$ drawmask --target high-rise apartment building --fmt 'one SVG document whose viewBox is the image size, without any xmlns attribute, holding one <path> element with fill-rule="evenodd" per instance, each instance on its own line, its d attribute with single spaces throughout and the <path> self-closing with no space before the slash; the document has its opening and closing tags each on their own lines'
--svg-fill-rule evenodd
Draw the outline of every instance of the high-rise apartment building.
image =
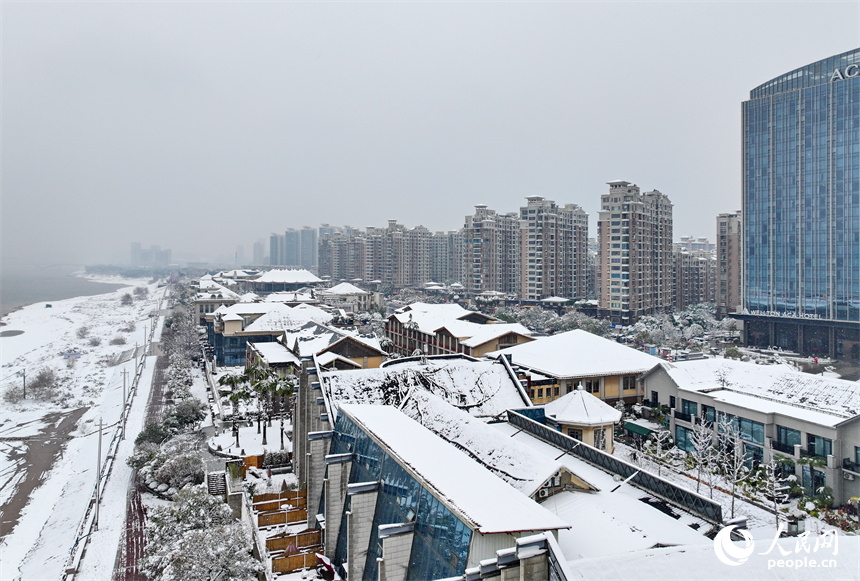
<svg viewBox="0 0 860 581">
<path fill-rule="evenodd" d="M 431 280 L 434 235 L 422 225 L 409 230 L 395 220 L 390 220 L 386 228 L 368 227 L 364 233 L 350 229 L 323 238 L 319 244 L 319 276 L 329 276 L 333 280 L 344 280 L 361 279 L 367 281 L 376 280 L 399 287 L 423 284 Z"/>
<path fill-rule="evenodd" d="M 482 204 L 475 206 L 475 214 L 466 217 L 463 232 L 464 254 L 462 283 L 468 293 L 475 295 L 485 291 L 494 291 L 518 295 L 520 291 L 521 274 L 520 267 L 520 219 L 517 213 L 499 214 Z"/>
<path fill-rule="evenodd" d="M 304 227 L 299 234 L 299 265 L 303 268 L 313 270 L 317 269 L 318 255 L 317 228 Z"/>
<path fill-rule="evenodd" d="M 657 190 L 641 193 L 639 187 L 626 181 L 608 182 L 609 192 L 601 196 L 601 208 L 598 221 L 599 263 L 597 282 L 601 313 L 610 318 L 613 323 L 632 324 L 642 316 L 673 309 L 672 205 L 668 197 Z"/>
<path fill-rule="evenodd" d="M 772 345 L 803 353 L 860 359 L 860 49 L 855 49 L 785 73 L 751 90 L 750 99 L 743 103 L 743 189 L 744 263 L 743 296 L 746 341 L 752 345 Z"/>
<path fill-rule="evenodd" d="M 693 305 L 704 303 L 714 303 L 716 294 L 716 261 L 711 250 L 687 250 L 687 243 L 683 242 L 673 244 L 673 263 L 674 272 L 673 295 L 674 311 L 681 311 Z"/>
<path fill-rule="evenodd" d="M 716 245 L 717 272 L 716 277 L 716 315 L 719 320 L 741 310 L 742 266 L 742 213 L 738 211 L 731 213 L 722 213 L 717 216 Z"/>
<path fill-rule="evenodd" d="M 283 241 L 282 255 L 281 256 L 282 260 L 281 264 L 288 267 L 297 268 L 301 266 L 301 238 L 300 231 L 290 228 L 285 231 Z"/>
<path fill-rule="evenodd" d="M 587 215 L 578 205 L 570 204 L 560 207 L 552 201 L 539 196 L 529 196 L 526 206 L 520 208 L 520 247 L 521 255 L 520 296 L 525 300 L 538 300 L 554 296 L 572 299 L 586 298 L 586 277 L 588 228 Z"/>
<path fill-rule="evenodd" d="M 264 256 L 264 242 L 259 240 L 253 244 L 253 260 L 252 264 L 256 266 L 261 266 L 265 263 Z"/>
<path fill-rule="evenodd" d="M 270 236 L 269 263 L 271 266 L 284 265 L 283 258 L 284 236 L 273 232 Z"/>
</svg>

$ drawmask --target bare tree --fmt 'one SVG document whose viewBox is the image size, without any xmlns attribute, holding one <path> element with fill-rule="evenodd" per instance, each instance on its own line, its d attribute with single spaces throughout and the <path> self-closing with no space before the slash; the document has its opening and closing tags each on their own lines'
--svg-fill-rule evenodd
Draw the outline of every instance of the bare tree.
<svg viewBox="0 0 860 581">
<path fill-rule="evenodd" d="M 720 425 L 720 441 L 721 445 L 718 461 L 721 471 L 730 487 L 731 498 L 731 518 L 735 517 L 735 503 L 737 486 L 749 476 L 749 464 L 751 459 L 745 450 L 739 434 L 739 427 L 735 424 L 722 418 Z"/>
<path fill-rule="evenodd" d="M 645 453 L 653 460 L 657 467 L 658 477 L 661 473 L 662 463 L 671 455 L 671 451 L 674 447 L 671 434 L 668 430 L 660 430 L 652 432 L 651 437 L 644 447 Z"/>
<path fill-rule="evenodd" d="M 696 492 L 699 494 L 702 477 L 703 470 L 708 477 L 708 483 L 711 490 L 711 496 L 713 496 L 712 476 L 715 456 L 713 430 L 709 422 L 698 422 L 692 430 L 691 441 L 693 448 L 692 454 L 697 472 L 697 481 Z"/>
</svg>

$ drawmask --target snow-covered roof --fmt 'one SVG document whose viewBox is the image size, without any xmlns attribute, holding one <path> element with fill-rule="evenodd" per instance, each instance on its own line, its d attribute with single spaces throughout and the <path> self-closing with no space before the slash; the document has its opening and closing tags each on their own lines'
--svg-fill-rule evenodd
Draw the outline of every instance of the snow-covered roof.
<svg viewBox="0 0 860 581">
<path fill-rule="evenodd" d="M 263 301 L 268 302 L 278 302 L 282 303 L 293 302 L 318 302 L 318 300 L 308 292 L 290 291 L 282 291 L 268 294 Z"/>
<path fill-rule="evenodd" d="M 444 328 L 448 330 L 452 335 L 459 338 L 462 345 L 469 347 L 475 347 L 497 338 L 501 337 L 509 333 L 513 333 L 528 337 L 533 333 L 529 329 L 518 323 L 479 324 L 466 321 L 452 321 L 444 325 Z"/>
<path fill-rule="evenodd" d="M 353 295 L 358 294 L 365 295 L 369 293 L 356 286 L 346 282 L 343 282 L 324 291 L 326 293 L 336 295 Z"/>
<path fill-rule="evenodd" d="M 355 362 L 347 358 L 330 351 L 317 355 L 316 360 L 319 365 L 326 366 L 335 361 L 340 361 L 349 364 L 351 367 L 360 368 L 361 366 Z"/>
<path fill-rule="evenodd" d="M 512 408 L 519 408 L 531 404 L 520 383 L 512 377 L 502 362 L 485 360 L 479 361 L 467 357 L 447 356 L 443 357 L 428 357 L 425 364 L 420 360 L 394 361 L 381 368 L 341 372 L 325 372 L 320 375 L 322 390 L 333 421 L 337 417 L 337 409 L 344 403 L 364 403 L 403 406 L 415 390 L 424 390 L 433 393 L 452 405 L 463 410 L 476 417 L 490 417 Z"/>
<path fill-rule="evenodd" d="M 475 530 L 483 534 L 491 534 L 565 529 L 569 526 L 561 519 L 491 474 L 463 452 L 437 436 L 393 407 L 374 405 L 345 405 L 342 409 L 354 421 L 386 446 L 393 457 L 405 467 L 415 472 L 438 497 L 457 513 Z"/>
<path fill-rule="evenodd" d="M 569 530 L 559 532 L 558 541 L 564 557 L 569 560 L 623 554 L 656 546 L 686 545 L 693 546 L 707 543 L 713 548 L 712 542 L 701 533 L 639 500 L 642 491 L 635 495 L 623 492 L 611 494 L 607 492 L 592 494 L 578 492 L 562 492 L 552 496 L 542 503 L 544 507 L 556 514 L 571 526 Z"/>
<path fill-rule="evenodd" d="M 255 282 L 266 283 L 277 283 L 302 284 L 323 282 L 322 280 L 306 269 L 273 269 L 263 273 Z"/>
<path fill-rule="evenodd" d="M 251 276 L 251 273 L 241 270 L 235 269 L 237 270 L 224 271 L 219 273 L 216 276 L 227 278 L 239 278 Z"/>
<path fill-rule="evenodd" d="M 210 280 L 211 281 L 201 281 L 200 291 L 196 293 L 196 299 L 201 300 L 223 299 L 236 300 L 240 300 L 240 296 L 233 291 L 221 285 Z"/>
<path fill-rule="evenodd" d="M 594 426 L 611 424 L 617 422 L 621 419 L 622 413 L 580 387 L 545 405 L 545 414 L 552 417 L 558 422 L 564 424 L 572 424 L 588 426 Z"/>
<path fill-rule="evenodd" d="M 253 348 L 258 352 L 264 361 L 268 364 L 273 364 L 294 363 L 298 365 L 300 363 L 299 359 L 282 344 L 275 342 L 260 342 L 258 343 L 252 343 Z"/>
<path fill-rule="evenodd" d="M 215 313 L 221 314 L 222 318 L 228 314 L 249 315 L 259 315 L 264 314 L 270 311 L 280 309 L 283 305 L 272 303 L 259 302 L 255 303 L 245 303 L 241 302 L 228 306 L 222 306 L 215 310 Z"/>
<path fill-rule="evenodd" d="M 355 340 L 383 353 L 379 340 L 376 336 L 363 335 L 353 330 L 341 328 L 335 329 L 316 322 L 311 322 L 301 325 L 286 329 L 284 343 L 301 357 L 308 357 L 318 354 L 322 351 L 347 337 Z"/>
<path fill-rule="evenodd" d="M 535 454 L 526 446 L 516 441 L 468 413 L 453 406 L 441 398 L 427 391 L 415 390 L 401 408 L 402 412 L 445 440 L 466 451 L 471 457 L 526 496 L 533 496 L 562 466 L 557 461 Z"/>
<path fill-rule="evenodd" d="M 571 300 L 563 297 L 553 296 L 549 297 L 542 299 L 541 298 L 541 302 L 546 303 L 565 303 Z"/>
<path fill-rule="evenodd" d="M 574 330 L 546 337 L 540 337 L 533 341 L 488 354 L 490 356 L 511 355 L 514 364 L 557 378 L 578 378 L 641 373 L 651 369 L 663 360 L 642 352 L 582 330 Z"/>
<path fill-rule="evenodd" d="M 239 297 L 240 302 L 255 302 L 259 300 L 260 296 L 252 292 L 247 293 L 243 294 Z"/>
<path fill-rule="evenodd" d="M 814 375 L 800 372 L 788 365 L 763 365 L 729 359 L 708 359 L 683 361 L 672 364 L 662 362 L 662 366 L 679 388 L 691 391 L 706 391 L 721 389 L 770 401 L 767 407 L 776 411 L 776 403 L 793 407 L 795 416 L 798 408 L 821 414 L 829 414 L 845 419 L 860 415 L 860 383 L 819 375 Z M 725 393 L 722 397 L 734 397 Z"/>
<path fill-rule="evenodd" d="M 413 303 L 392 314 L 403 325 L 411 324 L 424 334 L 432 335 L 444 327 L 453 336 L 458 338 L 464 346 L 474 347 L 509 333 L 515 333 L 525 336 L 529 336 L 533 333 L 521 324 L 494 323 L 482 324 L 461 319 L 475 313 L 455 304 L 439 304 Z"/>
<path fill-rule="evenodd" d="M 332 319 L 331 315 L 319 308 L 304 304 L 300 304 L 295 307 L 290 307 L 281 303 L 271 303 L 279 308 L 272 309 L 249 325 L 243 330 L 247 332 L 270 331 L 281 331 L 309 322 L 326 323 Z"/>
<path fill-rule="evenodd" d="M 707 543 L 712 549 L 713 543 L 702 534 L 710 528 L 703 520 L 675 506 L 673 510 L 681 516 L 677 519 L 667 515 L 657 508 L 640 500 L 654 496 L 629 483 L 617 481 L 614 475 L 572 454 L 560 454 L 559 448 L 542 440 L 510 423 L 493 423 L 491 427 L 501 432 L 505 437 L 523 444 L 534 455 L 556 460 L 572 474 L 591 485 L 592 492 L 563 492 L 552 496 L 542 504 L 557 513 L 571 525 L 570 534 L 559 533 L 559 541 L 566 559 L 593 558 L 610 554 L 623 554 L 640 547 L 650 547 L 659 543 L 693 545 Z M 693 529 L 689 525 L 698 525 L 700 533 Z M 691 490 L 689 494 L 697 494 Z"/>
</svg>

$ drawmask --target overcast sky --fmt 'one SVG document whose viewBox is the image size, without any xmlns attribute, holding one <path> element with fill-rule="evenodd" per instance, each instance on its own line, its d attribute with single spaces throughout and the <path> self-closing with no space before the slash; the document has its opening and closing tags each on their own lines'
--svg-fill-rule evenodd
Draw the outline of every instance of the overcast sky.
<svg viewBox="0 0 860 581">
<path fill-rule="evenodd" d="M 174 260 L 231 258 L 238 243 L 250 259 L 252 242 L 284 228 L 320 225 L 384 226 L 389 219 L 437 230 L 457 229 L 480 202 L 500 212 L 516 211 L 530 194 L 582 206 L 594 222 L 606 181 L 623 179 L 667 194 L 674 204 L 675 238 L 685 234 L 714 236 L 716 214 L 741 207 L 741 103 L 752 88 L 791 69 L 860 46 L 860 1 L 843 2 L 441 3 L 16 3 L 2 2 L 2 256 L 3 262 L 128 262 L 130 242 L 173 248 Z"/>
</svg>

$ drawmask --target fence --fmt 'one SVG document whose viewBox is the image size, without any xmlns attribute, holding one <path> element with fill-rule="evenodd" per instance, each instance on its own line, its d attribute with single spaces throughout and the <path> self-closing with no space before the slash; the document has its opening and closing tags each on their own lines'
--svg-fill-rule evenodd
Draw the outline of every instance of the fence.
<svg viewBox="0 0 860 581">
<path fill-rule="evenodd" d="M 272 558 L 272 573 L 287 573 L 299 570 L 305 568 L 314 568 L 320 564 L 320 560 L 315 553 L 308 553 Z"/>
<path fill-rule="evenodd" d="M 299 509 L 306 508 L 307 504 L 307 500 L 305 496 L 300 498 L 290 499 L 282 499 L 256 503 L 253 506 L 254 510 L 261 512 L 266 512 L 284 509 Z"/>
<path fill-rule="evenodd" d="M 284 534 L 271 537 L 266 540 L 266 549 L 271 552 L 280 551 L 289 551 L 291 544 L 294 549 L 292 552 L 301 552 L 306 549 L 322 545 L 322 530 L 312 529 L 307 531 L 294 534 Z"/>
<path fill-rule="evenodd" d="M 624 479 L 630 478 L 630 483 L 670 502 L 714 524 L 722 524 L 722 510 L 720 505 L 701 496 L 692 491 L 683 488 L 582 442 L 530 419 L 516 411 L 508 410 L 508 419 L 510 423 L 559 448 L 590 463 L 620 476 Z"/>
<path fill-rule="evenodd" d="M 307 493 L 305 489 L 300 490 L 284 491 L 276 493 L 265 493 L 254 495 L 253 502 L 255 504 L 269 501 L 282 499 L 291 500 L 299 498 L 306 498 Z"/>
<path fill-rule="evenodd" d="M 292 510 L 258 513 L 258 526 L 263 527 L 281 524 L 289 524 L 307 521 L 307 509 L 297 509 Z"/>
<path fill-rule="evenodd" d="M 75 540 L 69 552 L 64 569 L 63 580 L 76 573 L 93 530 L 97 523 L 96 518 L 98 513 L 97 499 L 101 499 L 109 477 L 110 477 L 120 443 L 124 439 L 125 425 L 129 410 L 132 406 L 145 366 L 146 353 L 155 333 L 156 326 L 153 322 L 149 329 L 148 336 L 144 338 L 143 351 L 139 360 L 136 364 L 134 377 L 126 395 L 121 419 L 117 422 L 108 426 L 115 428 L 111 441 L 107 448 L 105 459 L 101 465 L 97 481 L 94 486 L 93 493 L 75 535 Z M 158 302 L 157 311 L 161 310 L 169 287 L 165 287 L 164 293 Z"/>
</svg>

